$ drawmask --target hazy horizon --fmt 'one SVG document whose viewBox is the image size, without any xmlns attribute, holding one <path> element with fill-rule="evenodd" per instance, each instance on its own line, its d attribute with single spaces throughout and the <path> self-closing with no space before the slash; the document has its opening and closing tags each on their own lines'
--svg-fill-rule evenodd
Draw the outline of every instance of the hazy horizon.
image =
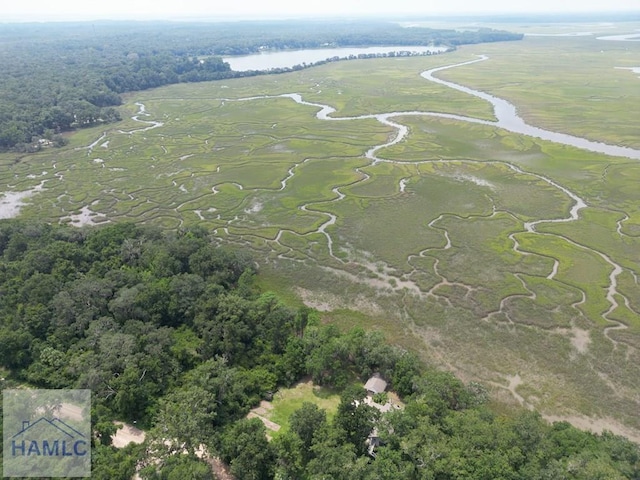
<svg viewBox="0 0 640 480">
<path fill-rule="evenodd" d="M 446 2 L 428 2 L 419 4 L 414 0 L 397 0 L 391 3 L 386 0 L 370 0 L 364 8 L 360 2 L 340 0 L 325 0 L 321 2 L 304 4 L 288 0 L 273 0 L 267 4 L 263 1 L 247 0 L 241 3 L 220 5 L 213 4 L 205 0 L 184 0 L 178 3 L 167 0 L 112 0 L 108 2 L 94 4 L 89 2 L 81 3 L 74 0 L 59 0 L 55 3 L 48 0 L 25 0 L 4 6 L 0 15 L 0 23 L 21 22 L 123 20 L 168 20 L 193 21 L 238 20 L 310 18 L 361 17 L 452 16 L 478 15 L 551 14 L 603 14 L 640 12 L 640 6 L 637 0 L 615 0 L 611 1 L 591 0 L 567 0 L 560 2 L 553 0 L 539 0 L 532 5 L 520 6 L 504 0 L 486 0 L 482 5 L 464 0 L 450 0 Z"/>
</svg>

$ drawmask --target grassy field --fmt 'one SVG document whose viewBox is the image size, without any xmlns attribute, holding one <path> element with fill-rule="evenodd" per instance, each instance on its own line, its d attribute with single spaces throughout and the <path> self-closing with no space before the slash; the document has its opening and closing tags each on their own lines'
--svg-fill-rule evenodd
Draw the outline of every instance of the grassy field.
<svg viewBox="0 0 640 480">
<path fill-rule="evenodd" d="M 286 389 L 280 389 L 275 395 L 273 400 L 263 416 L 281 427 L 277 432 L 269 432 L 274 437 L 289 430 L 289 421 L 291 414 L 302 407 L 303 403 L 308 402 L 317 405 L 320 409 L 325 410 L 328 420 L 332 419 L 336 412 L 340 401 L 340 397 L 337 393 L 322 387 L 315 386 L 310 381 L 297 384 L 296 386 Z"/>
<path fill-rule="evenodd" d="M 640 120 L 633 105 L 640 105 L 640 77 L 624 67 L 640 67 L 640 42 L 605 42 L 592 36 L 526 38 L 521 42 L 467 46 L 453 53 L 429 57 L 362 60 L 330 64 L 293 73 L 198 84 L 184 84 L 131 94 L 122 109 L 125 120 L 116 125 L 79 131 L 70 137 L 70 146 L 26 156 L 0 154 L 0 180 L 8 193 L 38 188 L 19 213 L 25 218 L 76 223 L 132 220 L 171 228 L 199 224 L 209 228 L 219 241 L 252 247 L 262 268 L 262 286 L 284 292 L 291 303 L 304 302 L 323 311 L 324 318 L 345 328 L 356 325 L 381 329 L 391 340 L 418 351 L 425 359 L 452 370 L 466 380 L 483 380 L 500 400 L 515 402 L 510 379 L 519 374 L 518 394 L 529 404 L 550 415 L 614 417 L 607 427 L 640 438 L 640 371 L 640 162 L 598 154 L 504 131 L 494 126 L 426 116 L 398 115 L 392 120 L 409 128 L 404 140 L 376 151 L 378 163 L 365 156 L 369 150 L 394 140 L 398 130 L 373 118 L 326 121 L 316 119 L 317 108 L 278 95 L 297 92 L 307 101 L 336 107 L 335 117 L 418 111 L 446 113 L 493 120 L 492 109 L 485 101 L 419 77 L 424 70 L 488 55 L 487 61 L 443 71 L 438 76 L 509 99 L 530 124 L 599 141 L 640 148 Z M 580 27 L 539 27 L 536 33 L 579 32 Z M 640 25 L 622 25 L 605 33 L 630 33 Z M 574 196 L 587 204 L 573 217 Z"/>
</svg>

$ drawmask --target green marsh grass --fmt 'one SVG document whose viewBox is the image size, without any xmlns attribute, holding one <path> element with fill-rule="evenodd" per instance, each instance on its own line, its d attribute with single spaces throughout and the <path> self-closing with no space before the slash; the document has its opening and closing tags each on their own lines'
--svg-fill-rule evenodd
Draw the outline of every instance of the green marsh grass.
<svg viewBox="0 0 640 480">
<path fill-rule="evenodd" d="M 399 111 L 427 110 L 492 119 L 491 107 L 482 100 L 426 81 L 418 75 L 426 69 L 473 59 L 476 54 L 487 53 L 488 61 L 440 72 L 436 75 L 509 99 L 531 124 L 600 141 L 640 147 L 638 117 L 631 105 L 640 104 L 640 78 L 621 67 L 636 66 L 640 44 L 607 42 L 580 38 L 527 38 L 521 42 L 466 46 L 451 54 L 429 57 L 339 62 L 288 74 L 173 86 L 126 95 L 122 123 L 78 131 L 69 137 L 69 146 L 25 155 L 0 153 L 0 180 L 7 191 L 31 190 L 45 180 L 43 191 L 34 194 L 20 212 L 24 218 L 56 222 L 87 207 L 113 221 L 137 221 L 172 229 L 199 224 L 214 231 L 216 240 L 253 249 L 266 280 L 295 306 L 303 302 L 294 292 L 308 291 L 309 303 L 326 299 L 323 321 L 380 329 L 392 342 L 414 349 L 425 359 L 452 370 L 464 379 L 486 381 L 498 398 L 509 398 L 507 376 L 522 375 L 518 393 L 545 412 L 571 411 L 611 416 L 640 431 L 638 371 L 640 344 L 640 189 L 640 163 L 510 133 L 492 126 L 428 117 L 405 116 L 393 118 L 408 127 L 409 135 L 396 145 L 376 151 L 377 157 L 403 163 L 373 163 L 364 156 L 369 149 L 394 139 L 396 130 L 373 119 L 322 122 L 315 117 L 318 109 L 283 97 L 236 101 L 245 97 L 299 93 L 305 100 L 334 106 L 335 117 Z M 566 219 L 575 201 L 550 181 L 568 189 L 586 201 L 577 221 L 536 223 L 535 233 L 525 231 L 525 222 Z M 604 318 L 611 305 L 606 296 L 613 268 L 599 252 L 624 268 L 617 278 L 617 308 Z M 164 122 L 161 127 L 139 132 L 145 125 L 128 118 L 138 113 L 137 101 L 145 104 L 147 115 L 140 120 Z M 580 352 L 572 342 L 571 329 L 588 329 L 590 343 Z M 318 231 L 335 214 L 335 224 Z M 620 321 L 628 329 L 610 329 Z M 103 136 L 93 149 L 84 148 Z"/>
</svg>

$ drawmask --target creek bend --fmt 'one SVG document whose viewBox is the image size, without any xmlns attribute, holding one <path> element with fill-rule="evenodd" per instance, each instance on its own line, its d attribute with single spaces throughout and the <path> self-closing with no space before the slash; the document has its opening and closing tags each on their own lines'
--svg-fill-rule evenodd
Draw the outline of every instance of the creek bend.
<svg viewBox="0 0 640 480">
<path fill-rule="evenodd" d="M 512 132 L 526 135 L 598 153 L 614 156 L 640 159 L 640 151 L 633 148 L 597 142 L 571 135 L 547 130 L 527 124 L 517 113 L 516 107 L 508 101 L 474 89 L 435 77 L 433 74 L 444 70 L 488 60 L 489 56 L 481 55 L 478 59 L 431 69 L 422 73 L 422 77 L 431 81 L 477 97 L 487 101 L 492 104 L 497 121 L 488 123 Z"/>
<path fill-rule="evenodd" d="M 402 140 L 409 131 L 406 127 L 391 121 L 391 118 L 401 116 L 429 116 L 449 119 L 498 127 L 511 132 L 532 137 L 597 153 L 618 157 L 623 157 L 640 160 L 640 150 L 625 146 L 613 145 L 559 132 L 548 130 L 527 124 L 523 118 L 518 115 L 516 106 L 506 100 L 478 90 L 438 78 L 433 74 L 445 70 L 489 60 L 488 56 L 482 55 L 475 59 L 459 63 L 433 68 L 422 72 L 421 76 L 427 80 L 482 99 L 492 104 L 496 121 L 490 121 L 461 115 L 424 111 L 400 111 L 345 117 L 330 116 L 335 113 L 336 109 L 328 105 L 305 101 L 299 93 L 291 93 L 274 96 L 260 96 L 240 98 L 234 101 L 249 101 L 264 98 L 270 98 L 283 97 L 290 98 L 297 103 L 318 108 L 316 117 L 320 120 L 343 121 L 374 118 L 380 122 L 398 130 L 396 137 L 386 144 L 372 147 L 367 153 L 366 157 L 376 161 L 375 152 L 382 148 L 391 146 Z M 234 99 L 223 99 L 228 102 Z"/>
</svg>

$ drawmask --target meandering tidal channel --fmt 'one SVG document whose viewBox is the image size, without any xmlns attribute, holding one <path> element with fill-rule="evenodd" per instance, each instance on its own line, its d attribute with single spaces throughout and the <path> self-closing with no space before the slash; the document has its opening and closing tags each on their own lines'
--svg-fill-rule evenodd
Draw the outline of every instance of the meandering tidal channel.
<svg viewBox="0 0 640 480">
<path fill-rule="evenodd" d="M 336 111 L 332 106 L 305 101 L 298 92 L 272 96 L 257 96 L 234 99 L 220 99 L 229 102 L 248 102 L 259 99 L 278 98 L 289 98 L 299 104 L 317 108 L 316 116 L 319 120 L 344 122 L 366 119 L 374 119 L 394 129 L 396 133 L 390 140 L 382 144 L 371 146 L 364 155 L 374 164 L 384 162 L 402 164 L 430 163 L 435 161 L 401 161 L 385 159 L 377 155 L 379 151 L 403 141 L 409 132 L 407 127 L 394 121 L 394 117 L 421 116 L 442 118 L 496 127 L 515 133 L 612 156 L 640 159 L 640 151 L 632 148 L 602 143 L 562 133 L 550 131 L 527 124 L 518 114 L 515 106 L 507 101 L 484 92 L 438 78 L 435 74 L 445 70 L 489 60 L 488 56 L 483 55 L 469 61 L 433 68 L 420 74 L 424 79 L 477 97 L 491 103 L 496 121 L 490 121 L 465 116 L 424 111 L 391 112 L 347 117 L 332 116 Z M 617 290 L 617 278 L 624 270 L 605 253 L 577 243 L 569 238 L 559 235 L 536 232 L 536 226 L 543 223 L 577 221 L 580 210 L 587 207 L 587 202 L 564 186 L 542 175 L 526 171 L 511 163 L 493 161 L 507 166 L 518 173 L 532 176 L 561 191 L 573 200 L 574 204 L 565 218 L 553 218 L 524 222 L 522 232 L 557 237 L 577 248 L 592 252 L 602 258 L 611 268 L 606 298 L 611 307 L 601 316 L 611 324 L 603 331 L 616 347 L 619 343 L 609 335 L 611 330 L 627 328 L 624 324 L 609 317 L 619 304 L 616 297 L 623 300 L 627 308 L 631 309 L 629 300 Z M 429 295 L 437 296 L 435 292 L 437 286 L 424 293 L 416 283 L 404 276 L 398 275 L 392 268 L 386 267 L 381 271 L 378 265 L 362 264 L 376 277 L 383 280 L 371 281 L 373 285 L 398 291 L 405 289 L 419 296 Z M 321 208 L 319 203 L 313 202 L 299 207 L 304 211 L 312 211 L 326 216 L 326 220 L 312 233 L 321 235 L 326 238 L 329 255 L 338 262 L 345 263 L 343 259 L 338 258 L 333 251 L 334 241 L 327 229 L 337 221 L 336 215 Z M 117 133 L 129 135 L 160 127 L 162 123 L 138 118 L 150 116 L 142 103 L 135 103 L 140 108 L 132 120 L 145 124 L 143 128 Z M 437 224 L 446 214 L 431 221 L 428 226 L 442 232 L 447 242 L 445 249 L 450 247 L 449 235 L 445 228 Z M 285 189 L 289 180 L 295 175 L 297 163 L 287 173 L 281 184 L 281 190 Z M 443 250 L 431 247 L 408 257 L 407 261 L 410 266 L 413 257 L 428 255 L 430 251 Z M 441 278 L 439 285 L 453 285 L 437 268 L 438 264 L 436 259 L 435 274 Z M 282 229 L 272 241 L 284 248 L 280 241 L 283 232 L 295 234 L 292 230 Z M 333 191 L 336 196 L 332 202 L 338 202 L 346 197 L 336 186 Z M 521 250 L 512 233 L 513 250 L 522 255 L 530 254 Z M 547 279 L 553 280 L 558 270 L 558 263 L 556 259 L 553 268 Z M 86 148 L 90 150 L 105 139 L 105 135 Z M 358 169 L 361 174 L 360 183 L 370 177 Z M 406 186 L 406 179 L 402 179 L 399 189 L 403 190 Z M 507 297 L 500 302 L 500 311 L 504 304 L 511 297 Z M 211 189 L 215 195 L 218 185 L 214 185 Z M 470 289 L 469 285 L 457 284 L 463 288 Z M 349 276 L 346 272 L 335 272 Z M 234 184 L 242 190 L 242 185 Z M 441 159 L 434 162 L 446 162 Z M 619 235 L 624 234 L 618 229 Z"/>
<path fill-rule="evenodd" d="M 377 156 L 377 152 L 404 140 L 408 133 L 408 127 L 391 120 L 395 117 L 408 116 L 430 116 L 486 125 L 529 136 L 602 154 L 633 159 L 640 159 L 640 150 L 627 147 L 602 143 L 562 133 L 547 130 L 527 124 L 518 114 L 515 106 L 504 99 L 458 84 L 438 78 L 434 74 L 445 70 L 489 60 L 489 56 L 481 55 L 476 59 L 431 69 L 420 74 L 424 79 L 477 97 L 491 103 L 496 121 L 489 121 L 465 116 L 433 112 L 417 111 L 394 112 L 347 117 L 339 117 L 331 116 L 337 111 L 332 106 L 305 101 L 300 94 L 292 93 L 275 96 L 248 97 L 239 99 L 225 99 L 225 101 L 248 101 L 267 98 L 289 98 L 299 104 L 319 108 L 315 116 L 321 121 L 349 121 L 367 119 L 375 119 L 397 131 L 394 137 L 386 143 L 372 146 L 364 155 L 373 163 L 386 162 L 400 164 L 429 163 L 416 161 L 407 162 L 385 159 Z M 548 233 L 542 233 L 538 235 L 554 236 L 563 240 L 578 248 L 595 253 L 611 266 L 606 298 L 611 307 L 601 316 L 611 324 L 604 329 L 604 333 L 617 348 L 618 342 L 609 335 L 611 330 L 625 329 L 626 325 L 609 317 L 618 306 L 616 295 L 623 299 L 629 309 L 629 300 L 617 290 L 617 278 L 624 270 L 605 253 L 577 243 L 566 237 Z M 518 173 L 533 176 L 560 190 L 572 199 L 574 204 L 566 218 L 540 219 L 523 224 L 523 231 L 537 234 L 536 226 L 543 223 L 565 222 L 576 221 L 579 217 L 579 211 L 587 206 L 587 202 L 573 192 L 549 178 L 535 173 L 525 171 L 515 165 L 505 162 L 496 162 L 504 164 Z M 418 286 L 409 280 L 402 279 L 393 275 L 392 269 L 386 268 L 382 274 L 374 265 L 363 265 L 378 276 L 382 275 L 386 280 L 395 279 L 395 290 L 406 289 L 415 293 L 422 294 Z M 313 233 L 325 235 L 330 256 L 341 263 L 345 263 L 333 253 L 333 240 L 327 228 L 335 223 L 337 219 L 335 215 L 329 212 L 324 212 L 316 206 L 312 210 L 327 216 L 327 220 Z M 428 225 L 432 228 L 442 230 L 447 242 L 446 250 L 450 244 L 448 233 L 444 228 L 435 225 L 442 217 L 442 215 Z M 436 261 L 435 272 L 441 279 L 440 285 L 453 285 L 438 270 Z M 336 195 L 334 202 L 342 200 L 346 196 L 336 186 L 333 190 Z M 524 255 L 530 254 L 520 250 L 517 240 L 511 235 L 514 251 Z M 553 280 L 558 269 L 558 261 L 555 260 L 553 268 L 547 279 Z M 441 248 L 429 248 L 420 252 L 417 256 L 423 256 L 430 251 Z M 306 212 L 312 204 L 305 204 L 300 208 Z M 500 304 L 500 311 L 505 303 L 510 297 L 506 297 Z M 284 183 L 294 175 L 291 169 L 286 179 Z M 278 243 L 283 230 L 274 239 Z M 364 174 L 360 182 L 367 180 L 368 175 Z M 435 286 L 427 294 L 434 295 Z M 411 258 L 417 255 L 411 255 L 407 260 L 411 265 Z M 468 285 L 459 286 L 469 289 Z"/>
</svg>

